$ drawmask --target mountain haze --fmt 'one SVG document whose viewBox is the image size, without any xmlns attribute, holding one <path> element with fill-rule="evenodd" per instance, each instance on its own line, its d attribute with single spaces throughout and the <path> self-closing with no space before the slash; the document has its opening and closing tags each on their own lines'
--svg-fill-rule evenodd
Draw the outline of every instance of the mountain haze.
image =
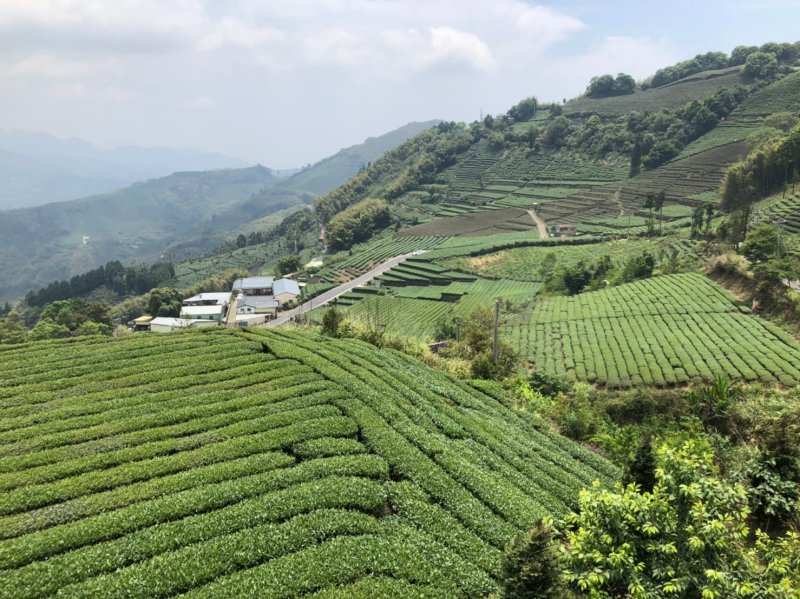
<svg viewBox="0 0 800 599">
<path fill-rule="evenodd" d="M 0 210 L 27 207 L 79 198 L 113 191 L 136 182 L 169 175 L 174 172 L 246 167 L 244 161 L 216 153 L 174 148 L 128 146 L 105 149 L 79 139 L 63 139 L 41 133 L 10 131 L 0 131 L 0 177 L 4 183 L 0 191 Z"/>
<path fill-rule="evenodd" d="M 134 184 L 119 190 L 80 199 L 0 212 L 0 298 L 14 298 L 33 288 L 92 269 L 110 260 L 151 261 L 164 257 L 179 259 L 210 252 L 224 240 L 239 233 L 272 227 L 275 213 L 299 208 L 311 202 L 315 195 L 327 192 L 348 180 L 353 174 L 385 152 L 435 123 L 412 123 L 339 152 L 288 177 L 279 177 L 263 165 L 242 169 L 177 172 L 171 175 Z M 147 157 L 138 149 L 128 149 L 133 164 L 144 165 Z M 35 146 L 32 136 L 21 136 L 22 150 Z M 61 147 L 85 148 L 85 143 L 62 142 Z"/>
</svg>

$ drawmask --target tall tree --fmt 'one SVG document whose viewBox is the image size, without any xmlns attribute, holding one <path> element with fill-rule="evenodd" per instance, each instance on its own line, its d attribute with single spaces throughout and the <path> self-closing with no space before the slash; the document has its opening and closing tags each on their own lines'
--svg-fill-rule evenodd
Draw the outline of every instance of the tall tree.
<svg viewBox="0 0 800 599">
<path fill-rule="evenodd" d="M 642 149 L 640 137 L 637 137 L 633 145 L 631 152 L 629 177 L 632 178 L 638 175 L 641 171 L 642 159 Z"/>
</svg>

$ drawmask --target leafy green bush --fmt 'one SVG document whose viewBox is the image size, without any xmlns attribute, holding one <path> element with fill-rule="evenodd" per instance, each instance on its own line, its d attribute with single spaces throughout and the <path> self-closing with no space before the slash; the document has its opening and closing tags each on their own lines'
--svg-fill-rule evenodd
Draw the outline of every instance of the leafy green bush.
<svg viewBox="0 0 800 599">
<path fill-rule="evenodd" d="M 556 533 L 550 522 L 540 521 L 527 532 L 516 536 L 506 549 L 502 565 L 501 577 L 502 583 L 502 597 L 509 599 L 557 599 L 563 596 L 558 548 L 554 541 Z"/>
<path fill-rule="evenodd" d="M 384 201 L 376 199 L 367 199 L 349 207 L 336 215 L 329 223 L 326 230 L 326 239 L 331 250 L 340 250 L 347 249 L 356 243 L 365 241 L 371 237 L 374 232 L 388 226 L 390 221 L 390 215 L 388 205 Z"/>
</svg>

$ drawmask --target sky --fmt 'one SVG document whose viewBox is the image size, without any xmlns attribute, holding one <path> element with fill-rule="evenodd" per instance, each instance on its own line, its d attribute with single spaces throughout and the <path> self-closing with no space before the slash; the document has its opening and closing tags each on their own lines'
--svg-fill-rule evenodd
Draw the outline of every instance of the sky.
<svg viewBox="0 0 800 599">
<path fill-rule="evenodd" d="M 471 121 L 483 114 L 504 112 L 520 99 L 533 95 L 545 101 L 578 96 L 594 74 L 625 72 L 642 79 L 661 67 L 706 51 L 729 51 L 737 45 L 800 40 L 800 0 L 650 0 L 531 2 L 524 0 L 0 0 L 0 128 L 44 132 L 63 137 L 76 137 L 102 145 L 170 146 L 213 151 L 276 168 L 291 168 L 314 162 L 344 147 L 410 122 L 432 119 Z"/>
</svg>

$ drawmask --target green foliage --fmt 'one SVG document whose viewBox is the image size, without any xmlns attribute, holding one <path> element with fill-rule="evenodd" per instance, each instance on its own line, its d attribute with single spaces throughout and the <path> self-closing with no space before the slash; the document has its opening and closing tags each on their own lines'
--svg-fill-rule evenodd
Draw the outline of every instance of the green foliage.
<svg viewBox="0 0 800 599">
<path fill-rule="evenodd" d="M 516 536 L 505 550 L 501 571 L 502 589 L 501 596 L 506 599 L 558 599 L 564 596 L 561 585 L 558 549 L 554 541 L 555 531 L 550 521 L 541 521 L 525 533 Z"/>
<path fill-rule="evenodd" d="M 11 312 L 4 318 L 0 318 L 0 344 L 16 344 L 24 342 L 27 336 L 27 332 L 22 323 L 17 313 Z"/>
<path fill-rule="evenodd" d="M 542 139 L 543 143 L 547 146 L 557 148 L 564 144 L 566 140 L 566 137 L 571 127 L 570 120 L 563 116 L 558 116 L 550 122 L 544 132 Z"/>
<path fill-rule="evenodd" d="M 627 284 L 568 297 L 551 297 L 538 301 L 535 307 L 509 320 L 504 338 L 537 369 L 569 380 L 586 381 L 617 388 L 645 385 L 672 386 L 703 380 L 711 382 L 720 374 L 731 379 L 795 385 L 800 378 L 800 344 L 771 323 L 746 313 L 719 287 L 698 273 L 657 276 Z"/>
<path fill-rule="evenodd" d="M 758 537 L 763 545 L 751 548 L 748 543 L 747 517 L 748 513 L 745 488 L 722 479 L 715 467 L 710 449 L 697 442 L 690 441 L 676 448 L 665 446 L 659 450 L 655 485 L 651 493 L 641 493 L 631 486 L 611 491 L 596 489 L 581 492 L 579 514 L 568 518 L 565 543 L 569 549 L 564 554 L 565 579 L 574 591 L 596 597 L 613 597 L 623 595 L 634 597 L 709 597 L 762 596 L 791 597 L 798 592 L 796 573 L 784 568 L 775 568 L 763 558 L 775 548 L 765 537 Z M 788 537 L 779 542 L 797 554 L 797 537 Z"/>
<path fill-rule="evenodd" d="M 605 75 L 592 78 L 585 92 L 585 96 L 593 98 L 599 98 L 629 94 L 634 93 L 636 88 L 635 80 L 629 75 L 620 72 L 616 78 L 611 75 Z"/>
<path fill-rule="evenodd" d="M 775 226 L 764 223 L 750 229 L 740 249 L 740 253 L 747 257 L 750 261 L 756 263 L 766 261 L 778 255 L 781 250 L 781 239 L 779 230 Z"/>
<path fill-rule="evenodd" d="M 782 188 L 788 183 L 794 181 L 800 170 L 800 126 L 796 126 L 790 133 L 767 142 L 750 153 L 745 160 L 730 167 L 726 174 L 722 191 L 722 208 L 730 212 L 744 208 Z"/>
<path fill-rule="evenodd" d="M 531 389 L 546 397 L 553 397 L 568 391 L 570 387 L 566 382 L 558 378 L 542 372 L 534 371 L 528 378 L 527 382 Z"/>
<path fill-rule="evenodd" d="M 632 484 L 641 492 L 652 492 L 656 482 L 656 465 L 654 449 L 651 437 L 648 436 L 638 445 L 634 458 L 627 466 L 621 483 L 625 486 Z"/>
<path fill-rule="evenodd" d="M 483 351 L 473 358 L 470 368 L 471 372 L 473 378 L 484 379 L 501 380 L 510 376 L 516 367 L 517 357 L 512 348 L 506 344 L 500 343 L 497 350 L 497 357 L 496 362 L 492 351 Z"/>
<path fill-rule="evenodd" d="M 508 112 L 508 116 L 515 122 L 522 122 L 527 121 L 534 117 L 538 110 L 538 100 L 534 97 L 530 97 L 522 100 L 512 107 Z"/>
<path fill-rule="evenodd" d="M 38 340 L 64 338 L 70 336 L 70 330 L 66 325 L 54 322 L 53 320 L 47 318 L 43 318 L 38 321 L 29 334 L 29 338 L 32 340 Z"/>
<path fill-rule="evenodd" d="M 302 264 L 300 256 L 296 255 L 288 255 L 279 259 L 276 265 L 276 272 L 278 276 L 281 276 L 298 271 L 301 267 Z"/>
<path fill-rule="evenodd" d="M 245 332 L 219 329 L 163 336 L 135 335 L 119 339 L 55 340 L 5 347 L 0 353 L 5 393 L 0 441 L 6 449 L 0 470 L 0 596 L 13 598 L 110 596 L 147 597 L 180 595 L 239 596 L 254 588 L 269 596 L 323 592 L 329 596 L 358 580 L 393 579 L 399 586 L 362 586 L 357 588 L 389 593 L 377 596 L 485 596 L 498 591 L 503 546 L 544 516 L 560 516 L 575 507 L 578 490 L 596 478 L 610 484 L 618 471 L 601 457 L 521 418 L 500 399 L 424 366 L 397 350 L 381 350 L 352 339 L 333 339 L 298 332 L 257 329 Z"/>
<path fill-rule="evenodd" d="M 699 54 L 692 59 L 686 60 L 669 67 L 659 69 L 646 84 L 647 87 L 659 87 L 676 81 L 697 73 L 708 70 L 722 69 L 729 65 L 729 58 L 725 53 L 719 52 L 709 52 L 705 54 Z"/>
<path fill-rule="evenodd" d="M 743 75 L 751 80 L 762 79 L 770 80 L 776 76 L 778 68 L 778 62 L 777 58 L 774 54 L 766 52 L 753 52 L 747 56 L 743 69 Z"/>
<path fill-rule="evenodd" d="M 147 308 L 150 315 L 157 316 L 175 317 L 179 316 L 183 299 L 183 294 L 176 289 L 167 287 L 158 288 L 152 289 L 149 295 Z"/>
<path fill-rule="evenodd" d="M 316 201 L 316 210 L 323 222 L 328 222 L 339 212 L 349 206 L 370 196 L 381 197 L 391 200 L 421 184 L 431 182 L 436 173 L 452 163 L 458 155 L 468 149 L 473 140 L 464 126 L 453 123 L 441 123 L 412 138 L 373 162 L 370 166 L 336 189 Z"/>
<path fill-rule="evenodd" d="M 342 320 L 342 316 L 335 306 L 336 305 L 332 305 L 327 309 L 325 311 L 322 320 L 322 330 L 323 334 L 334 337 L 338 336 L 340 327 Z"/>
<path fill-rule="evenodd" d="M 175 276 L 174 264 L 167 262 L 158 262 L 145 266 L 124 267 L 119 261 L 111 261 L 93 270 L 72 277 L 69 281 L 57 281 L 37 291 L 30 291 L 25 298 L 26 304 L 30 306 L 42 306 L 48 303 L 64 299 L 77 298 L 88 294 L 104 286 L 116 293 L 121 295 L 145 293 L 161 284 L 172 280 Z"/>
<path fill-rule="evenodd" d="M 326 232 L 329 247 L 335 251 L 349 248 L 356 243 L 366 241 L 376 231 L 389 226 L 390 216 L 388 205 L 384 201 L 376 199 L 366 199 L 345 209 L 339 213 L 329 222 Z"/>
</svg>

